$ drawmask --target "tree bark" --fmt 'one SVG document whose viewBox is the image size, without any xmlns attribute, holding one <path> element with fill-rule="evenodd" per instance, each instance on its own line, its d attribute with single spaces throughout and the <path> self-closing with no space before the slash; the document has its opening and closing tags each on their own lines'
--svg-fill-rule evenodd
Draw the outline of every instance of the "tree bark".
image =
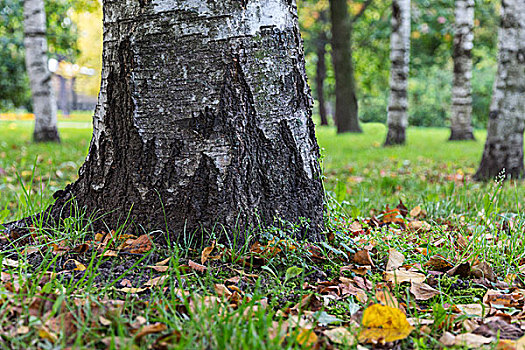
<svg viewBox="0 0 525 350">
<path fill-rule="evenodd" d="M 503 172 L 505 177 L 520 178 L 523 174 L 524 169 L 523 160 L 523 136 L 525 121 L 525 0 L 503 0 L 501 10 L 501 20 L 498 34 L 499 38 L 498 67 L 497 74 L 494 84 L 488 124 L 487 137 L 480 166 L 474 178 L 478 180 L 488 180 Z"/>
<path fill-rule="evenodd" d="M 35 120 L 35 127 L 33 135 L 34 142 L 60 142 L 57 126 L 56 109 L 56 104 L 53 90 L 51 84 L 51 74 L 48 69 L 47 54 L 46 21 L 44 4 L 44 0 L 24 0 L 24 44 L 26 51 L 26 67 L 30 82 Z"/>
<path fill-rule="evenodd" d="M 351 42 L 352 32 L 352 23 L 349 18 L 347 0 L 330 0 L 330 7 L 332 27 L 332 54 L 336 84 L 335 88 L 336 98 L 335 114 L 334 117 L 336 124 L 338 133 L 351 132 L 362 132 L 358 119 L 358 102 L 356 96 L 352 56 Z"/>
<path fill-rule="evenodd" d="M 237 1 L 167 0 L 104 1 L 104 42 L 101 92 L 95 113 L 93 135 L 88 156 L 79 173 L 78 181 L 55 194 L 56 202 L 48 212 L 54 220 L 69 214 L 70 202 L 75 201 L 89 213 L 97 211 L 105 217 L 94 225 L 94 229 L 115 228 L 129 216 L 135 227 L 168 232 L 172 241 L 202 231 L 230 237 L 273 224 L 276 217 L 301 226 L 298 236 L 316 240 L 323 227 L 323 193 L 318 149 L 311 113 L 312 100 L 306 79 L 303 53 L 297 20 L 295 1 L 279 0 Z M 301 218 L 310 219 L 309 228 L 301 224 Z"/>
<path fill-rule="evenodd" d="M 323 31 L 319 36 L 317 43 L 317 52 L 316 79 L 315 78 L 316 86 L 316 95 L 319 106 L 319 113 L 321 121 L 321 125 L 328 125 L 328 121 L 326 108 L 326 104 L 324 96 L 324 84 L 326 76 L 326 66 L 325 59 L 327 39 Z"/>
<path fill-rule="evenodd" d="M 391 62 L 390 77 L 390 94 L 387 117 L 388 131 L 385 143 L 385 146 L 400 144 L 404 144 L 406 140 L 406 129 L 408 125 L 408 116 L 407 112 L 408 102 L 408 94 L 407 96 L 410 53 L 410 0 L 392 0 L 392 14 L 391 23 L 392 31 L 390 41 L 390 58 Z"/>
<path fill-rule="evenodd" d="M 474 138 L 471 122 L 472 106 L 471 78 L 472 76 L 472 63 L 471 52 L 473 47 L 474 5 L 474 0 L 455 0 L 455 30 L 453 46 L 454 74 L 452 93 L 451 124 L 451 131 L 450 140 L 473 140 Z"/>
</svg>

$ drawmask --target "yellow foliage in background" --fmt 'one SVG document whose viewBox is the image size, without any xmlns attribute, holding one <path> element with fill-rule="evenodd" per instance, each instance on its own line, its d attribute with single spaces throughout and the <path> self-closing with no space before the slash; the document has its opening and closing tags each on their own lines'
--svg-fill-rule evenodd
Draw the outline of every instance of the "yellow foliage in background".
<svg viewBox="0 0 525 350">
<path fill-rule="evenodd" d="M 100 6 L 99 8 L 92 12 L 73 12 L 71 18 L 77 25 L 79 34 L 78 45 L 81 53 L 76 62 L 80 66 L 84 66 L 95 70 L 95 74 L 92 76 L 78 75 L 76 82 L 76 89 L 77 93 L 93 96 L 97 96 L 100 88 L 100 81 L 102 62 L 102 44 L 103 40 L 102 35 L 102 10 Z"/>
</svg>

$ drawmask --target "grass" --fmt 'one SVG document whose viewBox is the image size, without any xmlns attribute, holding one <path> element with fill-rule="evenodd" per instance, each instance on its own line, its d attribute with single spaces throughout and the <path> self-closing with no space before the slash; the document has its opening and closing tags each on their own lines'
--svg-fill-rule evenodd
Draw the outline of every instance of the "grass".
<svg viewBox="0 0 525 350">
<path fill-rule="evenodd" d="M 129 249 L 139 237 L 122 232 L 95 237 L 76 217 L 67 222 L 67 230 L 50 231 L 37 225 L 29 244 L 16 245 L 2 238 L 0 298 L 0 326 L 3 330 L 1 348 L 98 348 L 121 349 L 145 348 L 164 349 L 294 349 L 316 347 L 357 348 L 353 338 L 360 331 L 363 309 L 375 302 L 402 307 L 415 326 L 409 337 L 398 341 L 400 348 L 441 348 L 443 334 L 466 333 L 466 325 L 479 325 L 482 319 L 478 314 L 458 312 L 453 306 L 461 304 L 480 305 L 488 289 L 494 289 L 504 297 L 520 290 L 525 250 L 521 235 L 524 222 L 520 202 L 525 190 L 521 182 L 479 184 L 469 180 L 480 160 L 485 133 L 476 131 L 477 141 L 449 143 L 446 129 L 409 129 L 407 146 L 382 148 L 386 130 L 382 125 L 365 124 L 360 135 L 335 135 L 334 128 L 318 128 L 317 133 L 322 150 L 328 206 L 326 218 L 327 240 L 316 244 L 293 240 L 290 235 L 296 228 L 285 223 L 281 228 L 270 229 L 261 237 L 250 236 L 249 244 L 243 251 L 209 241 L 197 246 L 172 245 L 169 249 L 152 246 L 137 253 Z M 90 129 L 61 128 L 62 145 L 32 144 L 30 124 L 22 121 L 0 122 L 0 222 L 18 219 L 43 208 L 50 202 L 52 193 L 74 180 L 87 151 Z M 421 273 L 438 294 L 426 300 L 418 299 L 412 291 L 414 284 L 385 281 L 386 264 L 396 251 L 403 254 L 406 271 Z M 468 263 L 472 271 L 485 262 L 494 272 L 496 279 L 487 281 L 488 270 L 484 267 L 485 279 L 459 273 L 442 274 L 436 260 L 450 267 Z M 517 321 L 522 301 L 497 306 L 498 310 Z M 401 199 L 408 209 L 421 208 L 402 218 L 394 209 Z M 329 330 L 342 326 L 350 337 L 334 337 Z M 374 265 L 358 258 L 365 250 Z M 201 258 L 206 255 L 209 259 L 201 266 Z"/>
</svg>

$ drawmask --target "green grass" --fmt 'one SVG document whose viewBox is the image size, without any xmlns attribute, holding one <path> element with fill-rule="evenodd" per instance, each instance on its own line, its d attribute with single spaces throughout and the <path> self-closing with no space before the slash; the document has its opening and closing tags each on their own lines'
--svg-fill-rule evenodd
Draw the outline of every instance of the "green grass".
<svg viewBox="0 0 525 350">
<path fill-rule="evenodd" d="M 2 348 L 94 348 L 127 349 L 152 347 L 156 349 L 307 349 L 305 328 L 313 324 L 321 348 L 330 342 L 323 334 L 328 327 L 343 326 L 355 335 L 359 330 L 360 313 L 368 304 L 379 299 L 377 291 L 387 288 L 398 301 L 404 303 L 408 318 L 434 321 L 429 327 L 417 326 L 410 337 L 401 341 L 401 348 L 440 348 L 439 339 L 444 331 L 459 331 L 462 319 L 480 320 L 473 315 L 461 315 L 449 325 L 443 321 L 459 315 L 446 305 L 480 303 L 486 288 L 471 282 L 471 278 L 438 276 L 434 277 L 441 294 L 425 302 L 415 301 L 406 283 L 386 287 L 383 274 L 390 250 L 395 249 L 405 255 L 405 264 L 412 264 L 425 274 L 433 270 L 426 265 L 432 255 L 439 255 L 453 263 L 483 261 L 491 265 L 500 282 L 506 277 L 516 275 L 516 286 L 520 286 L 520 268 L 525 252 L 521 234 L 524 222 L 520 202 L 525 190 L 521 182 L 479 184 L 470 180 L 481 157 L 485 132 L 476 131 L 477 141 L 447 143 L 448 130 L 410 128 L 406 147 L 381 148 L 385 135 L 384 125 L 364 124 L 364 134 L 336 135 L 334 128 L 318 128 L 317 133 L 322 150 L 328 208 L 326 218 L 327 240 L 313 245 L 290 238 L 294 226 L 270 229 L 261 237 L 250 236 L 248 245 L 235 249 L 222 245 L 216 245 L 211 254 L 217 258 L 206 263 L 208 269 L 204 274 L 186 266 L 200 261 L 202 250 L 213 241 L 190 247 L 175 244 L 168 248 L 155 247 L 141 254 L 103 255 L 126 240 L 123 235 L 105 245 L 93 241 L 93 234 L 78 217 L 69 219 L 61 230 L 49 230 L 36 223 L 30 244 L 13 244 L 1 239 L 0 327 L 4 330 Z M 61 128 L 62 144 L 31 144 L 31 124 L 26 122 L 0 122 L 0 201 L 0 223 L 14 220 L 41 210 L 50 202 L 52 193 L 74 180 L 87 152 L 90 129 Z M 354 295 L 332 300 L 321 292 L 319 281 L 335 281 L 341 276 L 357 280 L 361 273 L 341 268 L 355 265 L 352 258 L 356 252 L 372 246 L 370 253 L 374 266 L 362 276 L 373 287 L 364 291 L 367 301 Z M 419 204 L 429 215 L 417 218 L 431 225 L 423 235 L 390 223 L 374 229 L 368 219 L 374 215 L 383 223 L 385 206 L 395 207 L 401 198 L 409 210 Z M 292 307 L 311 294 L 323 307 L 306 306 L 295 315 Z M 229 284 L 228 294 L 240 290 L 240 298 L 222 302 L 217 285 Z M 149 267 L 168 257 L 167 272 L 158 272 Z M 145 326 L 159 324 L 158 330 L 142 337 L 136 336 Z M 366 233 L 353 234 L 349 224 L 361 222 Z M 146 286 L 147 281 L 164 275 L 158 286 Z M 257 241 L 263 246 L 258 251 L 250 246 Z M 500 309 L 511 314 L 517 310 L 508 307 Z M 145 290 L 124 290 L 129 286 Z M 339 348 L 357 348 L 353 346 L 336 345 Z M 87 270 L 78 271 L 79 263 Z"/>
</svg>

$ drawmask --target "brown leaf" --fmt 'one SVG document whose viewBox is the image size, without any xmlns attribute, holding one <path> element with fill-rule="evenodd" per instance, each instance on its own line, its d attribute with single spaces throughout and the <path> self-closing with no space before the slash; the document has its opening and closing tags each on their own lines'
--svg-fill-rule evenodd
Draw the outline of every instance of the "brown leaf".
<svg viewBox="0 0 525 350">
<path fill-rule="evenodd" d="M 424 221 L 420 221 L 416 220 L 416 221 L 409 222 L 408 225 L 409 230 L 413 231 L 414 232 L 423 232 L 430 231 L 432 227 L 430 224 Z"/>
<path fill-rule="evenodd" d="M 169 257 L 165 259 L 156 263 L 155 266 L 164 266 L 168 265 L 169 262 L 171 258 Z"/>
<path fill-rule="evenodd" d="M 501 339 L 508 339 L 515 340 L 522 337 L 524 334 L 523 330 L 517 326 L 500 320 L 489 322 L 480 326 L 471 333 L 481 335 L 487 337 L 491 337 L 496 338 L 499 332 Z"/>
<path fill-rule="evenodd" d="M 389 250 L 389 256 L 386 268 L 387 271 L 394 270 L 402 266 L 405 259 L 404 255 L 398 251 L 392 248 L 390 249 Z"/>
<path fill-rule="evenodd" d="M 408 282 L 423 283 L 427 277 L 425 275 L 420 273 L 400 269 L 398 270 L 390 271 L 386 271 L 384 274 L 385 281 L 394 283 L 396 285 L 404 282 Z"/>
<path fill-rule="evenodd" d="M 480 304 L 458 304 L 453 307 L 455 312 L 457 312 L 461 313 L 465 315 L 474 315 L 480 317 L 484 317 L 489 313 L 490 309 L 491 308 L 484 307 Z"/>
<path fill-rule="evenodd" d="M 485 278 L 492 282 L 496 282 L 496 277 L 492 268 L 488 263 L 484 262 L 481 262 L 471 267 L 471 274 L 478 278 Z"/>
<path fill-rule="evenodd" d="M 160 333 L 166 330 L 167 330 L 167 328 L 166 324 L 162 323 L 154 323 L 156 324 L 148 325 L 144 326 L 135 336 L 134 338 L 136 342 L 140 342 L 141 339 L 145 336 L 151 334 Z"/>
<path fill-rule="evenodd" d="M 206 272 L 208 268 L 206 266 L 193 262 L 195 261 L 189 260 L 188 264 L 190 268 L 198 272 L 202 273 Z"/>
<path fill-rule="evenodd" d="M 427 211 L 423 210 L 419 205 L 415 207 L 410 211 L 409 215 L 414 218 L 424 217 L 426 216 L 426 212 Z"/>
<path fill-rule="evenodd" d="M 498 291 L 494 290 L 488 290 L 485 295 L 483 299 L 483 303 L 492 306 L 497 305 L 507 307 L 519 306 L 519 302 L 522 298 L 522 295 L 518 293 L 504 294 Z"/>
<path fill-rule="evenodd" d="M 153 266 L 147 266 L 147 267 L 152 269 L 158 272 L 165 272 L 169 270 L 169 266 L 159 266 L 155 265 Z"/>
<path fill-rule="evenodd" d="M 468 278 L 470 275 L 470 271 L 471 271 L 469 262 L 465 262 L 455 266 L 446 272 L 449 276 L 458 276 L 462 278 Z"/>
<path fill-rule="evenodd" d="M 353 260 L 356 264 L 363 265 L 369 265 L 374 266 L 371 258 L 370 255 L 369 251 L 365 249 L 366 250 L 361 250 L 356 252 L 353 258 Z"/>
<path fill-rule="evenodd" d="M 410 291 L 414 296 L 417 300 L 427 300 L 432 298 L 435 296 L 440 294 L 440 291 L 437 290 L 425 283 L 421 283 L 413 282 L 412 281 Z"/>
<path fill-rule="evenodd" d="M 449 270 L 453 267 L 453 264 L 448 261 L 443 257 L 440 255 L 435 255 L 431 257 L 430 257 L 428 262 L 422 265 L 430 270 L 436 271 L 445 272 Z"/>
<path fill-rule="evenodd" d="M 485 337 L 471 333 L 465 333 L 455 336 L 449 332 L 445 332 L 439 340 L 443 345 L 448 347 L 457 346 L 467 346 L 473 348 L 479 348 L 483 345 L 492 343 L 492 338 Z"/>
<path fill-rule="evenodd" d="M 214 250 L 215 246 L 215 240 L 212 244 L 212 246 L 207 247 L 202 251 L 201 256 L 201 264 L 205 264 L 205 263 L 208 259 L 208 258 L 213 250 Z"/>
<path fill-rule="evenodd" d="M 135 239 L 125 246 L 123 249 L 128 252 L 134 254 L 141 254 L 145 253 L 149 251 L 153 248 L 153 243 L 149 235 L 145 234 L 144 234 Z"/>
<path fill-rule="evenodd" d="M 123 287 L 132 287 L 132 284 L 130 280 L 128 279 L 125 279 L 121 280 L 119 284 Z"/>
</svg>

